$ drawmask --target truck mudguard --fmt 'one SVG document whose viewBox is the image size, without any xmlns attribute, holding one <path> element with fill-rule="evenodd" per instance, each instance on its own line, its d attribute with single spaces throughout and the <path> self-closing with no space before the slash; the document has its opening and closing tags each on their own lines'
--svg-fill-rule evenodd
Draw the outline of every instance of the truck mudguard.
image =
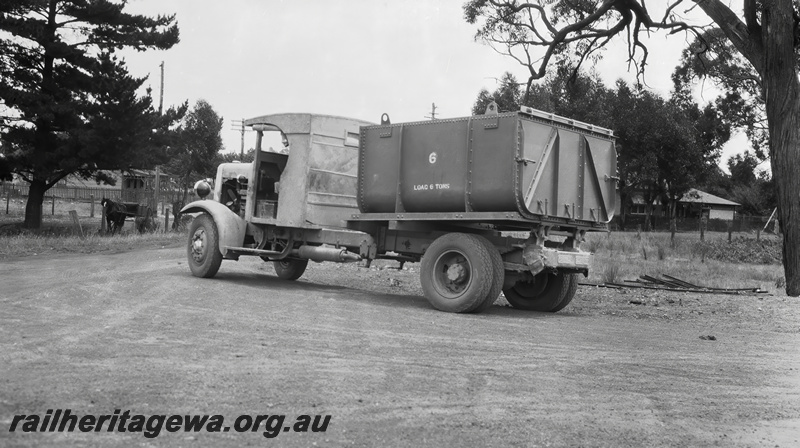
<svg viewBox="0 0 800 448">
<path fill-rule="evenodd" d="M 246 232 L 246 222 L 238 215 L 234 213 L 223 204 L 212 200 L 200 200 L 189 203 L 181 209 L 180 213 L 194 213 L 205 212 L 211 215 L 217 227 L 219 234 L 219 249 L 224 258 L 226 255 L 227 247 L 242 247 Z"/>
</svg>

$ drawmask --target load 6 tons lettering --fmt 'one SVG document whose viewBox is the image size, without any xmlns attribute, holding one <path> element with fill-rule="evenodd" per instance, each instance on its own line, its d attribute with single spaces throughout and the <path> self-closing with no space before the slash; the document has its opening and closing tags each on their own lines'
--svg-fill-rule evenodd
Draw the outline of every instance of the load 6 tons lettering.
<svg viewBox="0 0 800 448">
<path fill-rule="evenodd" d="M 414 191 L 427 190 L 443 190 L 450 189 L 450 185 L 449 183 L 447 184 L 418 184 L 413 187 Z"/>
</svg>

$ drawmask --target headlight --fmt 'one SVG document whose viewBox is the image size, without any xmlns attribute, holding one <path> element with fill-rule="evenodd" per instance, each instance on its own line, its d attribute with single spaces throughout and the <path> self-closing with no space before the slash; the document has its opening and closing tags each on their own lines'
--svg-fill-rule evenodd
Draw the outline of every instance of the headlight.
<svg viewBox="0 0 800 448">
<path fill-rule="evenodd" d="M 208 182 L 201 180 L 196 182 L 194 186 L 194 190 L 198 196 L 202 199 L 206 197 L 211 193 L 212 189 Z"/>
</svg>

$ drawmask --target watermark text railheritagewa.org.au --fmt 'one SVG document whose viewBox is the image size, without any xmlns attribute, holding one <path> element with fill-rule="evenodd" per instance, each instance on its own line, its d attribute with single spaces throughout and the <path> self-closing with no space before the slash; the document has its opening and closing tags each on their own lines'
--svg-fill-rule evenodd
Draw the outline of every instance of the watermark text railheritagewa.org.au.
<svg viewBox="0 0 800 448">
<path fill-rule="evenodd" d="M 280 414 L 266 415 L 240 415 L 235 418 L 232 425 L 226 423 L 223 415 L 151 415 L 133 414 L 128 410 L 122 412 L 119 408 L 111 414 L 98 415 L 88 414 L 75 414 L 69 409 L 49 409 L 44 415 L 34 414 L 22 414 L 14 415 L 8 430 L 12 432 L 30 433 L 35 432 L 122 432 L 141 433 L 147 438 L 155 438 L 164 431 L 172 433 L 177 432 L 228 432 L 233 431 L 238 433 L 251 432 L 261 432 L 264 437 L 273 438 L 284 432 L 325 432 L 331 419 L 331 415 L 300 415 L 292 419 Z"/>
</svg>

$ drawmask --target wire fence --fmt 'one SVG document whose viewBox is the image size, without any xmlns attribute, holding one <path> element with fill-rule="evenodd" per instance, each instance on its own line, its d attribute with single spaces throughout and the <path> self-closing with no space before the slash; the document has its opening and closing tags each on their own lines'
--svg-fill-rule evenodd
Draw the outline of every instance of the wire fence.
<svg viewBox="0 0 800 448">
<path fill-rule="evenodd" d="M 696 218 L 676 218 L 676 231 L 681 232 L 696 232 L 707 231 L 712 232 L 751 233 L 764 231 L 770 216 L 752 216 L 740 215 L 731 220 Z M 623 218 L 619 216 L 615 216 L 611 223 L 611 230 L 641 231 L 647 229 L 645 215 L 628 215 Z M 650 230 L 657 231 L 670 231 L 670 217 L 658 216 L 651 216 Z M 769 223 L 767 231 L 774 231 L 775 220 Z"/>
</svg>

